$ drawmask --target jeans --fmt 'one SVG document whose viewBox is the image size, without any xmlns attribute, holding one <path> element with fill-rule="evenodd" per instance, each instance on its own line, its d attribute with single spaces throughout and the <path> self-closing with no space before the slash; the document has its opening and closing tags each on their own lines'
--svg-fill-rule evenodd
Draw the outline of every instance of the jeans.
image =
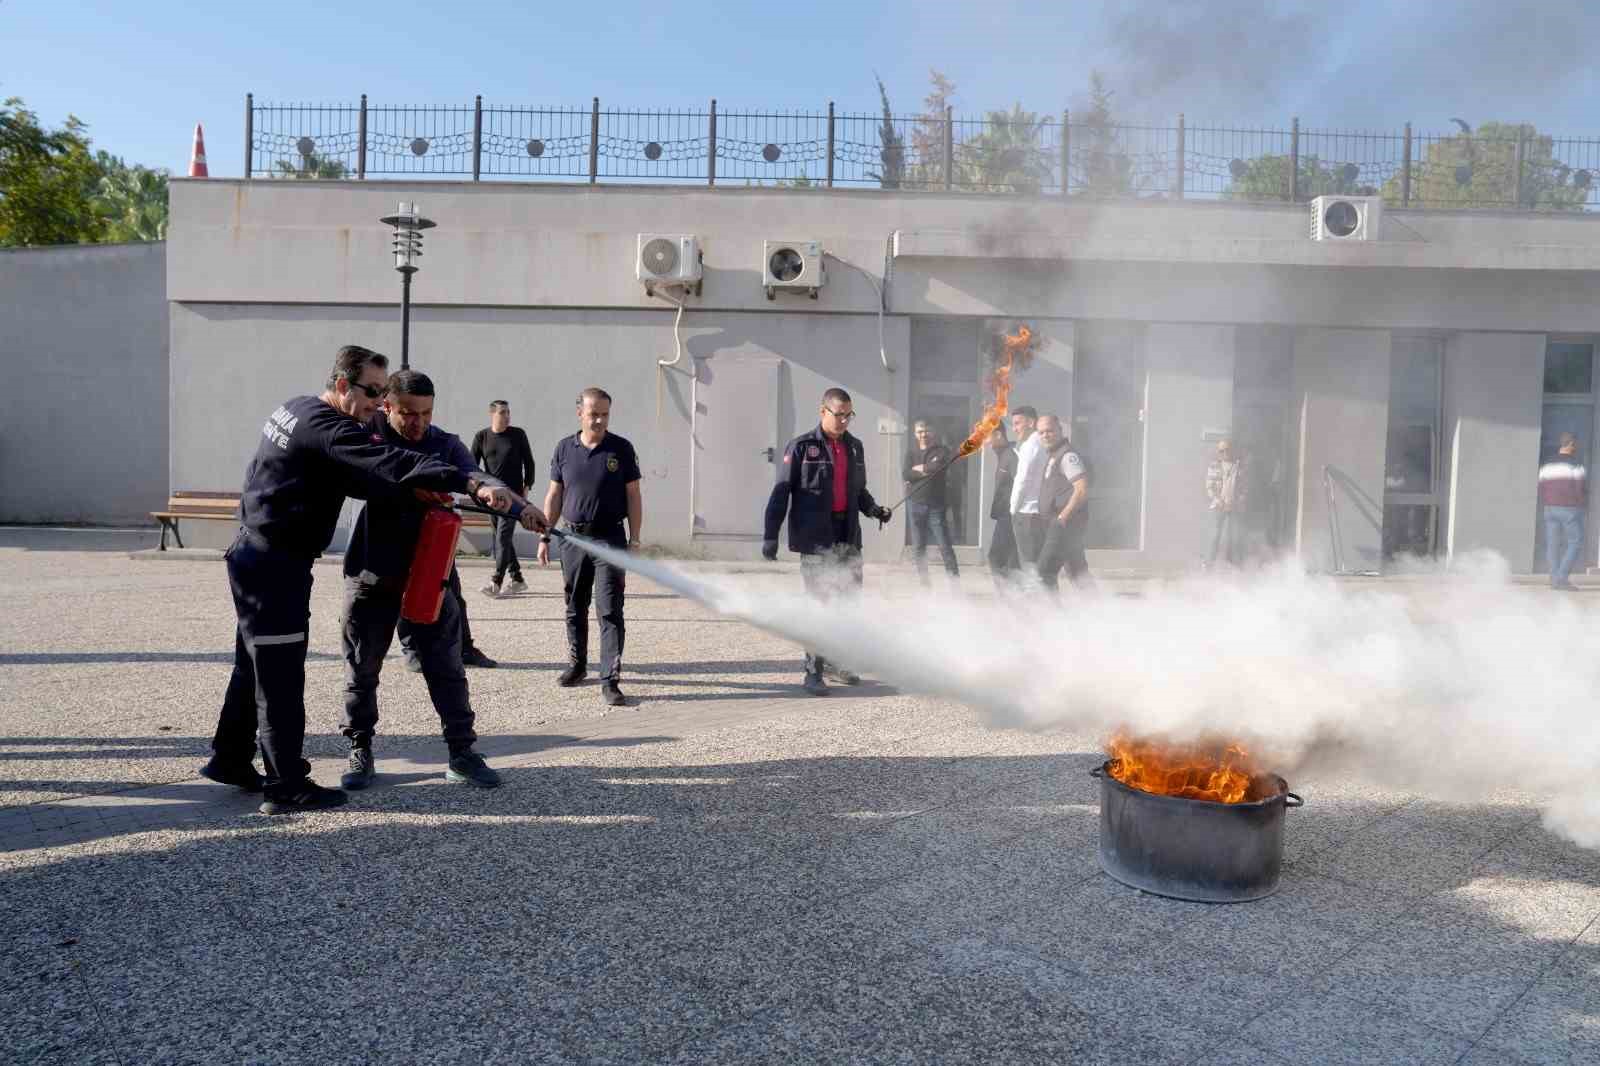
<svg viewBox="0 0 1600 1066">
<path fill-rule="evenodd" d="M 492 553 L 495 566 L 493 580 L 494 584 L 499 585 L 508 572 L 514 580 L 522 580 L 522 574 L 513 539 L 519 523 L 508 516 L 496 516 L 491 519 L 493 526 L 493 536 Z"/>
<path fill-rule="evenodd" d="M 953 577 L 959 576 L 959 570 L 946 521 L 946 512 L 944 506 L 914 502 L 909 505 L 909 519 L 911 532 L 913 559 L 920 579 L 924 585 L 928 584 L 926 553 L 930 538 L 938 546 L 946 573 Z"/>
<path fill-rule="evenodd" d="M 1581 551 L 1584 539 L 1584 511 L 1578 507 L 1547 506 L 1543 509 L 1546 535 L 1546 554 L 1551 566 L 1551 585 L 1556 586 L 1565 585 Z M 1564 548 L 1558 557 L 1557 544 L 1564 536 Z"/>
<path fill-rule="evenodd" d="M 1209 550 L 1205 560 L 1208 565 L 1214 564 L 1220 551 L 1225 549 L 1227 561 L 1236 566 L 1242 562 L 1240 527 L 1242 516 L 1238 513 L 1218 509 L 1211 512 L 1213 523 L 1213 533 Z"/>
</svg>

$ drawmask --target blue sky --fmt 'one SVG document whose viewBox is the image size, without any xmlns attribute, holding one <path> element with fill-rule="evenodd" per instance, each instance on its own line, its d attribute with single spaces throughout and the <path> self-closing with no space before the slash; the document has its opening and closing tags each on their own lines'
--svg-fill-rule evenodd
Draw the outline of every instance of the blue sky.
<svg viewBox="0 0 1600 1066">
<path fill-rule="evenodd" d="M 410 0 L 193 5 L 62 0 L 0 0 L 0 96 L 20 96 L 51 125 L 73 113 L 88 122 L 94 145 L 146 165 L 185 171 L 194 122 L 204 122 L 212 175 L 237 176 L 243 169 L 243 97 L 250 90 L 259 102 L 343 102 L 367 92 L 374 103 L 470 103 L 474 94 L 507 104 L 586 106 L 590 97 L 627 107 L 702 107 L 714 96 L 722 109 L 822 109 L 831 98 L 843 112 L 877 110 L 873 72 L 883 75 L 897 112 L 918 112 L 932 66 L 956 81 L 958 112 L 977 113 L 1020 101 L 1028 109 L 1051 112 L 1082 103 L 1090 68 L 1103 69 L 1126 117 L 1168 122 L 1181 109 L 1192 123 L 1284 126 L 1293 114 L 1309 127 L 1450 129 L 1449 119 L 1531 121 L 1550 133 L 1600 137 L 1600 76 L 1587 51 L 1600 36 L 1600 4 L 1589 0 L 1302 3 L 1265 0 L 1139 0 L 1135 2 L 847 3 L 836 0 L 687 5 L 614 0 L 605 4 L 416 3 Z"/>
</svg>

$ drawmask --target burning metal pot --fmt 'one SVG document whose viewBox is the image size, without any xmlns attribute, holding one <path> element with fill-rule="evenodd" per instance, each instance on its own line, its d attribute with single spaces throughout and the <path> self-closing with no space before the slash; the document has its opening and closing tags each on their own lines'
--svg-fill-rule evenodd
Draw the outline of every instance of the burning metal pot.
<svg viewBox="0 0 1600 1066">
<path fill-rule="evenodd" d="M 1112 775 L 1116 760 L 1108 760 L 1090 773 L 1101 780 L 1100 865 L 1112 878 L 1127 885 L 1167 897 L 1200 902 L 1243 902 L 1267 897 L 1277 891 L 1282 861 L 1284 811 L 1304 803 L 1277 774 L 1255 774 L 1242 802 L 1224 802 L 1181 795 L 1162 795 L 1130 787 Z"/>
</svg>

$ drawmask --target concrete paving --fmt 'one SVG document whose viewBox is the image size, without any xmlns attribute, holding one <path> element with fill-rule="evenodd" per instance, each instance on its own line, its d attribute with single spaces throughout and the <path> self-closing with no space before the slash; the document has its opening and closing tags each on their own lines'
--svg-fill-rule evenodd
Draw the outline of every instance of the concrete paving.
<svg viewBox="0 0 1600 1066">
<path fill-rule="evenodd" d="M 444 784 L 442 742 L 421 680 L 391 658 L 380 695 L 379 786 L 334 813 L 269 820 L 250 798 L 197 779 L 231 661 L 232 618 L 222 566 L 209 560 L 131 561 L 125 538 L 0 533 L 0 920 L 0 1063 L 1045 1063 L 1234 1064 L 1600 1063 L 1600 856 L 1547 835 L 1524 797 L 1475 806 L 1442 804 L 1342 780 L 1294 781 L 1308 806 L 1288 814 L 1284 890 L 1268 900 L 1230 907 L 1177 902 L 1123 888 L 1097 869 L 1096 738 L 992 730 L 974 710 L 867 683 L 819 701 L 800 693 L 797 649 L 639 581 L 630 585 L 625 709 L 604 708 L 594 683 L 566 691 L 553 684 L 564 654 L 558 577 L 530 567 L 530 594 L 503 601 L 468 593 L 478 642 L 503 665 L 469 673 L 484 751 L 507 783 L 489 793 Z M 318 778 L 332 784 L 341 764 L 337 570 L 318 568 L 307 679 L 310 749 Z M 900 570 L 869 568 L 868 582 L 893 594 L 910 579 Z M 781 570 L 744 575 L 750 581 L 797 582 Z"/>
</svg>

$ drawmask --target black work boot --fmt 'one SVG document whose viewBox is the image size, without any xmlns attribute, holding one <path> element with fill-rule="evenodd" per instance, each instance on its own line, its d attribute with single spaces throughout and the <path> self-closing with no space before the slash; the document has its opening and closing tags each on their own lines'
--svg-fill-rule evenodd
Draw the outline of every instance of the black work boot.
<svg viewBox="0 0 1600 1066">
<path fill-rule="evenodd" d="M 262 776 L 256 771 L 252 763 L 248 761 L 242 763 L 226 760 L 220 754 L 215 754 L 199 771 L 201 776 L 218 783 L 234 786 L 247 793 L 256 793 L 261 791 L 263 786 Z"/>
<path fill-rule="evenodd" d="M 558 684 L 562 687 L 573 687 L 586 678 L 586 666 L 580 662 L 572 662 L 558 677 Z"/>
<path fill-rule="evenodd" d="M 807 672 L 804 677 L 803 687 L 806 692 L 814 696 L 825 696 L 829 695 L 829 689 L 823 678 L 822 674 L 817 672 Z"/>
<path fill-rule="evenodd" d="M 325 788 L 308 779 L 288 784 L 275 786 L 266 790 L 264 801 L 259 808 L 262 814 L 275 815 L 326 810 L 346 804 L 349 796 L 342 790 Z"/>
<path fill-rule="evenodd" d="M 470 749 L 451 754 L 445 775 L 446 780 L 451 783 L 472 785 L 476 787 L 490 789 L 498 787 L 501 783 L 501 776 L 489 766 L 481 755 Z"/>
<path fill-rule="evenodd" d="M 607 678 L 602 684 L 601 696 L 604 703 L 609 706 L 626 706 L 626 701 L 616 680 Z"/>
<path fill-rule="evenodd" d="M 498 662 L 488 656 L 475 646 L 464 651 L 462 658 L 464 666 L 484 668 L 494 668 L 498 666 Z"/>
<path fill-rule="evenodd" d="M 363 790 L 371 786 L 375 778 L 375 762 L 371 747 L 370 739 L 363 741 L 353 741 L 348 758 L 348 768 L 341 778 L 340 785 L 343 789 L 353 791 Z"/>
</svg>

